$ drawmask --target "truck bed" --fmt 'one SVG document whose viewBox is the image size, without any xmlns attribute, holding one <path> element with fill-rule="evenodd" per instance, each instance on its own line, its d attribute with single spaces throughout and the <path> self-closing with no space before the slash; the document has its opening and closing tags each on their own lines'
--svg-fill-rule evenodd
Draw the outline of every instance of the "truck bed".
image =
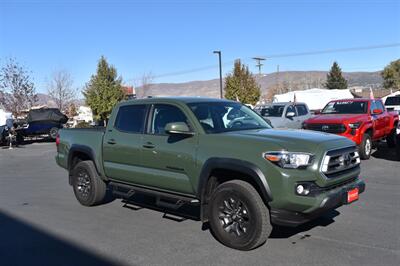
<svg viewBox="0 0 400 266">
<path fill-rule="evenodd" d="M 59 148 L 56 160 L 61 167 L 68 169 L 68 155 L 75 151 L 84 150 L 90 150 L 94 161 L 98 167 L 98 170 L 102 172 L 102 154 L 103 138 L 106 128 L 104 127 L 94 127 L 92 128 L 83 128 L 61 129 L 59 132 L 59 137 L 62 145 L 59 145 Z"/>
</svg>

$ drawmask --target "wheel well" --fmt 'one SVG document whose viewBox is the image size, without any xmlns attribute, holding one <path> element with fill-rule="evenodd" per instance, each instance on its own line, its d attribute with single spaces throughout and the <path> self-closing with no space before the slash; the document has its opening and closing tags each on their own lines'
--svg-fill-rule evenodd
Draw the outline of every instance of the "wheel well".
<svg viewBox="0 0 400 266">
<path fill-rule="evenodd" d="M 87 160 L 92 160 L 92 159 L 89 155 L 84 152 L 77 151 L 72 154 L 71 159 L 69 165 L 69 170 L 75 169 L 74 168 L 79 162 Z"/>
<path fill-rule="evenodd" d="M 255 188 L 268 208 L 268 200 L 264 197 L 260 187 L 253 178 L 249 175 L 242 172 L 233 170 L 225 169 L 215 169 L 211 171 L 203 192 L 201 202 L 202 202 L 201 206 L 202 210 L 201 211 L 202 215 L 201 220 L 206 222 L 208 219 L 208 204 L 212 194 L 215 189 L 221 184 L 231 180 L 241 180 L 249 183 Z"/>
<path fill-rule="evenodd" d="M 369 134 L 372 138 L 373 134 L 373 129 L 372 128 L 368 128 L 365 132 L 364 134 Z"/>
</svg>

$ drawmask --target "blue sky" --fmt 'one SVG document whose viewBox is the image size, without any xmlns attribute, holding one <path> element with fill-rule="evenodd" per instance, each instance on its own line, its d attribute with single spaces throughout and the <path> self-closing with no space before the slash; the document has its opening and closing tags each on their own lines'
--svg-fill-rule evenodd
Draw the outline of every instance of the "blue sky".
<svg viewBox="0 0 400 266">
<path fill-rule="evenodd" d="M 218 78 L 217 56 L 213 54 L 213 50 L 222 50 L 224 74 L 232 68 L 231 61 L 241 57 L 253 72 L 257 71 L 250 57 L 375 45 L 400 43 L 400 1 L 339 0 L 331 1 L 255 1 L 223 1 L 186 1 L 178 0 L 170 1 L 150 0 L 146 1 L 76 0 L 44 0 L 40 1 L 13 0 L 0 0 L 0 65 L 6 57 L 14 57 L 32 71 L 38 92 L 46 92 L 46 81 L 52 72 L 61 69 L 69 71 L 73 77 L 75 86 L 81 88 L 95 71 L 98 59 L 103 54 L 114 65 L 127 84 L 136 84 L 137 78 L 148 72 L 156 76 L 168 73 L 190 70 L 205 66 L 215 66 L 202 71 L 156 78 L 153 82 L 177 82 Z M 281 70 L 328 70 L 333 61 L 337 60 L 344 71 L 369 71 L 380 70 L 390 61 L 400 58 L 400 46 L 389 48 L 269 59 L 262 71 L 267 73 L 275 71 L 278 64 Z"/>
</svg>

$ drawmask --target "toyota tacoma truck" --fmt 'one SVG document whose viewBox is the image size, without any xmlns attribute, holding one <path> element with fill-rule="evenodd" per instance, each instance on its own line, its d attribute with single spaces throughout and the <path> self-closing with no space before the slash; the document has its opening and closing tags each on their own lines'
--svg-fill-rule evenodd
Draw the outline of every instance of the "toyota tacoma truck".
<svg viewBox="0 0 400 266">
<path fill-rule="evenodd" d="M 152 98 L 120 102 L 113 110 L 105 129 L 61 129 L 56 140 L 57 150 L 56 163 L 69 171 L 69 182 L 78 201 L 86 207 L 103 204 L 110 193 L 116 198 L 128 200 L 136 193 L 145 193 L 153 195 L 160 207 L 181 206 L 185 204 L 195 204 L 199 209 L 201 222 L 207 223 L 216 239 L 227 246 L 242 250 L 248 250 L 258 247 L 266 241 L 274 225 L 296 226 L 311 220 L 332 209 L 356 201 L 365 188 L 365 184 L 360 178 L 360 159 L 354 143 L 346 138 L 330 134 L 301 130 L 273 130 L 264 119 L 246 106 L 234 101 L 205 98 Z"/>
<path fill-rule="evenodd" d="M 355 142 L 358 147 L 359 153 L 361 159 L 369 159 L 372 150 L 373 144 L 378 141 L 386 139 L 387 144 L 389 148 L 396 148 L 396 129 L 400 118 L 396 112 L 388 112 L 380 99 L 361 99 L 353 99 L 335 100 L 328 103 L 319 114 L 303 122 L 303 128 L 316 131 L 321 131 L 341 135 Z"/>
</svg>

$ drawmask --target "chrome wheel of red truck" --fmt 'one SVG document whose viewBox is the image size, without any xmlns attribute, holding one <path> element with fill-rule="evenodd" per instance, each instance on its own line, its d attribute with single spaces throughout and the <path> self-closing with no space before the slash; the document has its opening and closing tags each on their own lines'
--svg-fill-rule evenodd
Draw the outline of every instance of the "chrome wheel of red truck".
<svg viewBox="0 0 400 266">
<path fill-rule="evenodd" d="M 360 158 L 365 160 L 370 158 L 371 153 L 372 149 L 372 143 L 371 136 L 368 134 L 364 134 L 363 139 L 360 145 L 359 150 Z"/>
</svg>

